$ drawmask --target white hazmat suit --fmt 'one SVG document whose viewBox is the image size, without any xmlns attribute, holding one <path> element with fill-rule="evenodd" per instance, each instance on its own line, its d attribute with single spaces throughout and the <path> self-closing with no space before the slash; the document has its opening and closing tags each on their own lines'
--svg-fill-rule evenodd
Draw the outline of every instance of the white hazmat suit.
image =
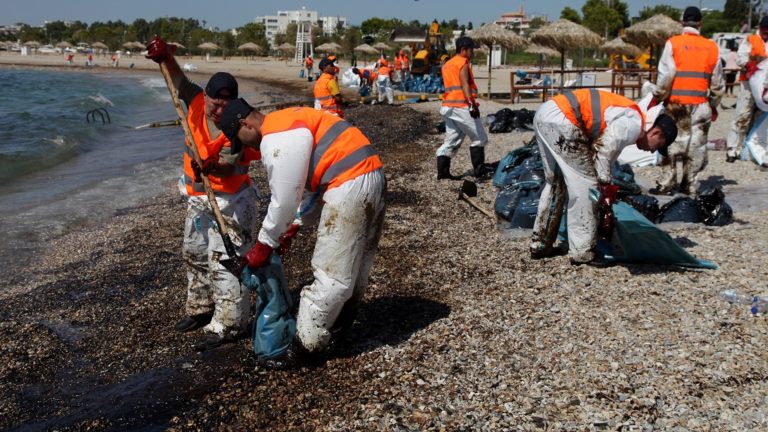
<svg viewBox="0 0 768 432">
<path fill-rule="evenodd" d="M 764 60 L 758 65 L 758 69 L 748 81 L 754 102 L 756 106 L 756 118 L 753 126 L 746 136 L 744 158 L 753 160 L 759 165 L 768 166 L 768 94 L 766 91 L 766 80 L 768 77 L 768 60 Z"/>
<path fill-rule="evenodd" d="M 739 149 L 744 140 L 744 138 L 753 118 L 755 106 L 755 100 L 751 90 L 749 81 L 740 81 L 739 90 L 735 113 L 732 121 L 731 128 L 727 137 L 727 156 L 732 157 L 738 157 Z M 737 65 L 743 69 L 750 60 L 751 53 L 753 48 L 749 38 L 745 38 L 740 45 L 737 52 Z"/>
</svg>

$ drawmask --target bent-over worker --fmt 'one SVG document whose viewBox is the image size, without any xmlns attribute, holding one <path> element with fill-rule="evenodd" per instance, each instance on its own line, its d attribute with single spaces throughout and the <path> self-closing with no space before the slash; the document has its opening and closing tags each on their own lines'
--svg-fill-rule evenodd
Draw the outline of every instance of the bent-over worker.
<svg viewBox="0 0 768 432">
<path fill-rule="evenodd" d="M 369 275 L 377 249 L 385 212 L 386 181 L 379 156 L 364 134 L 349 123 L 333 115 L 307 108 L 290 108 L 263 115 L 240 99 L 229 104 L 222 117 L 224 133 L 233 140 L 237 140 L 247 146 L 261 151 L 272 195 L 270 204 L 255 245 L 245 256 L 248 267 L 257 268 L 267 265 L 272 252 L 283 246 L 297 230 L 293 225 L 298 209 L 302 209 L 300 224 L 306 223 L 310 216 L 306 210 L 316 202 L 314 214 L 322 205 L 312 263 L 314 282 L 302 290 L 297 320 L 297 337 L 281 359 L 275 359 L 266 367 L 285 368 L 300 360 L 300 353 L 316 353 L 325 350 L 334 338 L 342 335 L 353 323 L 358 305 L 368 285 Z M 302 204 L 302 196 L 306 191 L 307 198 Z"/>
<path fill-rule="evenodd" d="M 252 235 L 257 223 L 256 193 L 248 174 L 250 162 L 259 158 L 258 153 L 252 150 L 234 147 L 220 131 L 220 121 L 222 112 L 229 102 L 238 96 L 238 83 L 232 75 L 222 72 L 214 74 L 209 80 L 204 90 L 186 78 L 173 56 L 174 49 L 157 36 L 149 43 L 147 57 L 158 63 L 165 64 L 180 98 L 187 106 L 187 121 L 203 164 L 202 168 L 196 165 L 188 148 L 184 154 L 184 174 L 180 188 L 188 203 L 185 223 L 182 255 L 187 267 L 187 284 L 186 316 L 174 325 L 176 330 L 184 333 L 204 326 L 204 335 L 196 345 L 197 350 L 212 349 L 247 333 L 250 309 L 248 293 L 239 280 L 221 265 L 220 261 L 229 258 L 218 230 L 200 177 L 207 175 L 221 211 L 233 235 L 233 243 L 244 253 L 252 244 Z"/>
<path fill-rule="evenodd" d="M 573 264 L 591 263 L 598 265 L 602 263 L 601 258 L 596 258 L 594 252 L 597 231 L 596 206 L 590 198 L 590 189 L 598 189 L 600 193 L 599 203 L 605 200 L 612 181 L 611 167 L 625 146 L 635 143 L 642 150 L 653 152 L 658 150 L 663 154 L 667 143 L 673 142 L 677 135 L 677 127 L 669 116 L 662 114 L 658 116 L 650 129 L 645 131 L 645 114 L 635 102 L 623 96 L 592 89 L 581 89 L 559 95 L 541 105 L 535 115 L 533 124 L 544 167 L 546 184 L 541 195 L 532 236 L 531 251 L 532 258 L 541 258 L 549 255 L 555 239 L 552 230 L 557 230 L 562 208 L 549 209 L 556 199 L 554 187 L 563 181 L 567 194 L 567 226 L 569 255 Z M 604 226 L 605 231 L 610 231 L 612 226 Z"/>
<path fill-rule="evenodd" d="M 707 164 L 707 137 L 711 122 L 717 119 L 717 110 L 724 88 L 723 74 L 717 43 L 698 34 L 702 19 L 701 13 L 697 7 L 687 7 L 683 15 L 683 33 L 669 38 L 659 60 L 657 82 L 652 91 L 655 101 L 665 101 L 665 112 L 673 118 L 681 130 L 676 141 L 669 146 L 668 157 L 664 157 L 661 162 L 662 174 L 656 193 L 671 194 L 677 186 L 676 163 L 679 159 L 683 164 L 683 172 L 679 185 L 680 191 L 693 196 L 697 195 L 700 184 L 700 174 Z"/>
</svg>

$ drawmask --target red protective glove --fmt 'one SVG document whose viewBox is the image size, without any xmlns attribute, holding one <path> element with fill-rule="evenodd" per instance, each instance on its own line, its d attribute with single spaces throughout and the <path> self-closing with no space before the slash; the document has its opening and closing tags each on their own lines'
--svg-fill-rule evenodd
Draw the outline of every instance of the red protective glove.
<svg viewBox="0 0 768 432">
<path fill-rule="evenodd" d="M 718 115 L 718 111 L 716 107 L 713 107 L 711 108 L 712 112 L 711 121 L 714 122 L 717 120 L 719 113 Z"/>
<path fill-rule="evenodd" d="M 758 69 L 757 64 L 757 62 L 753 61 L 748 61 L 745 66 L 745 76 L 748 80 Z"/>
<path fill-rule="evenodd" d="M 191 167 L 193 171 L 195 176 L 194 181 L 198 183 L 202 182 L 202 175 L 208 176 L 212 170 L 218 167 L 219 159 L 219 155 L 215 153 L 207 159 L 202 160 L 203 165 L 201 168 L 194 159 L 191 162 Z"/>
<path fill-rule="evenodd" d="M 607 183 L 599 183 L 599 189 L 600 195 L 598 199 L 598 208 L 601 214 L 598 227 L 598 233 L 604 237 L 610 239 L 613 231 L 615 219 L 612 206 L 616 199 L 617 194 L 619 190 L 618 186 Z"/>
<path fill-rule="evenodd" d="M 273 251 L 271 247 L 261 242 L 257 242 L 255 246 L 254 246 L 246 253 L 244 257 L 246 264 L 249 268 L 254 269 L 266 266 L 269 262 L 270 257 Z"/>
<path fill-rule="evenodd" d="M 292 244 L 292 240 L 296 235 L 301 227 L 297 224 L 292 224 L 289 228 L 284 234 L 280 236 L 279 241 L 280 245 L 277 250 L 278 254 L 282 255 L 288 252 Z"/>
<path fill-rule="evenodd" d="M 658 105 L 661 102 L 654 97 L 652 97 L 651 100 L 648 105 L 647 109 L 649 110 L 654 107 Z"/>
<path fill-rule="evenodd" d="M 167 60 L 172 57 L 176 49 L 176 45 L 169 45 L 158 36 L 156 34 L 147 46 L 147 53 L 146 58 L 150 59 L 159 64 Z"/>
</svg>

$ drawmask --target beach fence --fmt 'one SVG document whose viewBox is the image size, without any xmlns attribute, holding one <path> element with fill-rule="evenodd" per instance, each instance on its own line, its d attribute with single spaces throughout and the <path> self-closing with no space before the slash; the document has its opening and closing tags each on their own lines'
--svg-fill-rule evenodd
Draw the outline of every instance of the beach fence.
<svg viewBox="0 0 768 432">
<path fill-rule="evenodd" d="M 656 69 L 628 69 L 584 68 L 566 70 L 565 74 L 569 78 L 575 75 L 575 79 L 567 79 L 562 86 L 562 90 L 571 90 L 587 88 L 608 89 L 612 92 L 626 96 L 634 99 L 639 97 L 642 84 L 646 79 L 655 83 L 656 75 Z M 537 69 L 519 70 L 510 73 L 510 103 L 520 102 L 522 98 L 539 99 L 543 102 L 561 92 L 561 84 L 551 78 L 560 74 L 560 70 L 555 68 L 548 69 Z M 611 84 L 597 84 L 597 73 L 611 72 Z M 517 84 L 521 72 L 530 78 L 530 84 Z"/>
</svg>

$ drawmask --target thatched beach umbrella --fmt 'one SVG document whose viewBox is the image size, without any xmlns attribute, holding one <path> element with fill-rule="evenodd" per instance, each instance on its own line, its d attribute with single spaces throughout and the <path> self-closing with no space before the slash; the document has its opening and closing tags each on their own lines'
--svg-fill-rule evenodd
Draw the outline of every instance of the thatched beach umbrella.
<svg viewBox="0 0 768 432">
<path fill-rule="evenodd" d="M 560 19 L 537 30 L 533 34 L 531 38 L 532 42 L 554 49 L 560 52 L 561 56 L 561 72 L 560 87 L 562 90 L 564 83 L 565 57 L 565 52 L 570 49 L 578 48 L 597 47 L 601 44 L 601 37 L 585 27 L 568 20 Z"/>
<path fill-rule="evenodd" d="M 640 54 L 642 51 L 640 48 L 634 45 L 626 43 L 622 39 L 618 37 L 608 42 L 607 42 L 600 46 L 600 49 L 609 53 L 613 53 L 617 54 L 630 56 L 634 57 Z"/>
<path fill-rule="evenodd" d="M 206 43 L 198 44 L 197 48 L 207 52 L 210 51 L 215 51 L 220 49 L 220 48 L 217 44 L 210 42 L 204 42 Z"/>
<path fill-rule="evenodd" d="M 557 56 L 560 54 L 557 50 L 539 45 L 535 44 L 531 44 L 526 47 L 524 51 L 533 54 L 538 54 L 540 63 L 540 69 L 543 69 L 544 57 L 552 57 Z"/>
<path fill-rule="evenodd" d="M 652 62 L 653 51 L 653 47 L 663 45 L 669 37 L 677 34 L 681 34 L 683 28 L 682 24 L 663 14 L 658 14 L 648 19 L 633 25 L 625 29 L 622 39 L 627 42 L 640 47 L 646 47 L 650 48 Z"/>
<path fill-rule="evenodd" d="M 124 42 L 122 46 L 127 49 L 134 49 L 134 42 Z"/>
<path fill-rule="evenodd" d="M 367 55 L 375 55 L 379 52 L 375 48 L 367 44 L 361 44 L 352 49 L 354 50 L 352 51 L 362 53 L 364 56 L 364 62 L 368 63 L 367 62 Z"/>
<path fill-rule="evenodd" d="M 105 44 L 101 42 L 96 42 L 91 45 L 92 48 L 97 49 L 101 49 L 106 50 L 110 48 Z"/>
<path fill-rule="evenodd" d="M 41 44 L 37 41 L 29 41 L 25 42 L 21 45 L 33 48 L 39 48 Z"/>
<path fill-rule="evenodd" d="M 338 44 L 332 43 L 326 43 L 318 46 L 314 48 L 314 51 L 318 52 L 329 53 L 337 53 L 340 49 L 341 48 Z"/>
<path fill-rule="evenodd" d="M 391 47 L 385 43 L 383 42 L 379 42 L 375 44 L 374 43 L 373 48 L 374 48 L 381 51 L 386 51 L 391 50 Z"/>
<path fill-rule="evenodd" d="M 501 26 L 494 23 L 490 23 L 483 26 L 478 29 L 471 32 L 470 37 L 476 42 L 487 46 L 489 50 L 488 63 L 488 98 L 491 99 L 491 71 L 491 57 L 493 46 L 498 45 L 510 49 L 521 47 L 525 45 L 526 41 L 515 33 Z"/>
<path fill-rule="evenodd" d="M 287 42 L 285 42 L 277 47 L 278 50 L 283 51 L 295 51 L 296 47 L 293 45 Z"/>
<path fill-rule="evenodd" d="M 140 50 L 144 50 L 147 48 L 143 43 L 136 41 L 134 41 L 133 44 L 133 48 Z"/>
<path fill-rule="evenodd" d="M 180 43 L 176 42 L 169 42 L 166 44 L 171 45 L 175 46 L 178 49 L 185 49 L 186 47 Z"/>
<path fill-rule="evenodd" d="M 65 49 L 66 48 L 72 48 L 73 46 L 72 44 L 66 41 L 63 41 L 56 44 L 56 47 L 59 48 Z"/>
<path fill-rule="evenodd" d="M 257 44 L 252 42 L 248 42 L 239 46 L 238 49 L 240 51 L 253 53 L 259 53 L 263 51 L 263 48 Z"/>
</svg>

